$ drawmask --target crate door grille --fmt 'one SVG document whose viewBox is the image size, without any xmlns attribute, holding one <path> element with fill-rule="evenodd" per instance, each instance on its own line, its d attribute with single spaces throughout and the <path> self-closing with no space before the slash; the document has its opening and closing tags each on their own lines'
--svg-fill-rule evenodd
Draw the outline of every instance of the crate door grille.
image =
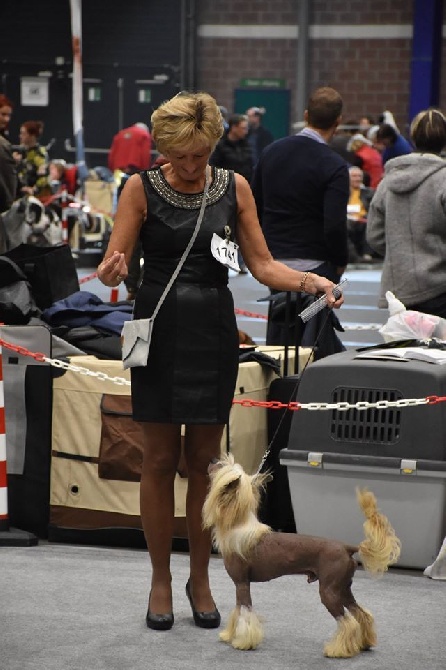
<svg viewBox="0 0 446 670">
<path fill-rule="evenodd" d="M 400 438 L 401 409 L 392 407 L 379 409 L 374 408 L 363 410 L 352 409 L 345 411 L 332 410 L 331 417 L 331 436 L 335 441 L 362 442 L 382 444 L 393 444 Z M 352 404 L 362 401 L 372 403 L 380 401 L 395 401 L 402 398 L 402 394 L 398 390 L 386 389 L 381 389 L 338 387 L 333 390 L 332 399 L 333 403 L 344 402 Z"/>
</svg>

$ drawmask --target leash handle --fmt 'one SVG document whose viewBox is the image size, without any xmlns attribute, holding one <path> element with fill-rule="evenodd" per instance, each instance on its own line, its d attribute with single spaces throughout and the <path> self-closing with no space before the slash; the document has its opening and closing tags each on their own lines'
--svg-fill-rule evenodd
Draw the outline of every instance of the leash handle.
<svg viewBox="0 0 446 670">
<path fill-rule="evenodd" d="M 305 323 L 309 320 L 324 308 L 327 304 L 327 296 L 324 294 L 300 313 L 299 315 L 303 322 Z M 335 298 L 338 299 L 342 296 L 342 291 L 341 287 L 348 282 L 348 278 L 343 278 L 338 284 L 333 287 L 332 292 Z"/>
</svg>

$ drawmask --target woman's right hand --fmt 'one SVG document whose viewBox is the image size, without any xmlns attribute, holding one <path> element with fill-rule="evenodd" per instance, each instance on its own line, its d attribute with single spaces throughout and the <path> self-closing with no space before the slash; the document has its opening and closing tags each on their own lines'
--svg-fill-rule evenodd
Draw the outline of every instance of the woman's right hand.
<svg viewBox="0 0 446 670">
<path fill-rule="evenodd" d="M 124 254 L 117 251 L 114 251 L 112 255 L 106 259 L 103 260 L 98 267 L 97 272 L 98 277 L 103 284 L 110 287 L 117 287 L 121 282 L 127 278 L 128 272 L 128 268 L 126 263 Z"/>
<path fill-rule="evenodd" d="M 337 300 L 333 294 L 333 289 L 336 285 L 326 278 L 313 273 L 309 273 L 305 285 L 305 290 L 310 293 L 317 296 L 324 294 L 327 296 L 327 306 L 331 308 L 338 308 L 343 304 L 344 300 L 342 293 Z"/>
</svg>

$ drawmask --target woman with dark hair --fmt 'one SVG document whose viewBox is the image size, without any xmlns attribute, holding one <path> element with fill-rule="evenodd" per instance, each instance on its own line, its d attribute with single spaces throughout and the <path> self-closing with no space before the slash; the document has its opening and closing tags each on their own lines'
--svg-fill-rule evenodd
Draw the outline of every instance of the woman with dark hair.
<svg viewBox="0 0 446 670">
<path fill-rule="evenodd" d="M 19 195 L 24 194 L 33 195 L 40 199 L 48 197 L 51 194 L 51 190 L 48 177 L 48 155 L 46 149 L 38 143 L 43 131 L 43 122 L 30 120 L 25 122 L 21 125 L 19 134 L 20 140 L 20 151 L 16 151 L 14 155 L 18 163 L 19 187 Z"/>
<path fill-rule="evenodd" d="M 12 116 L 13 104 L 9 98 L 4 94 L 0 94 L 0 136 L 6 137 L 7 133 L 9 122 Z"/>
<path fill-rule="evenodd" d="M 385 166 L 385 174 L 375 193 L 368 213 L 367 232 L 367 241 L 372 249 L 384 257 L 379 307 L 387 307 L 386 292 L 391 291 L 408 309 L 427 313 L 446 318 L 446 256 L 445 252 L 446 238 L 446 162 L 440 155 L 446 146 L 446 117 L 439 109 L 429 109 L 421 112 L 413 119 L 410 130 L 411 139 L 415 147 L 415 152 L 389 160 Z"/>
<path fill-rule="evenodd" d="M 228 269 L 212 242 L 218 235 L 220 248 L 235 254 L 234 239 L 238 242 L 249 269 L 257 280 L 273 288 L 327 295 L 330 306 L 340 306 L 342 299 L 334 301 L 332 282 L 313 273 L 296 271 L 273 259 L 266 245 L 258 220 L 252 192 L 245 178 L 231 170 L 209 166 L 209 159 L 223 132 L 222 116 L 215 100 L 209 94 L 183 92 L 162 104 L 151 116 L 152 134 L 158 150 L 168 159 L 165 164 L 131 176 L 121 192 L 107 253 L 98 268 L 98 277 L 106 286 L 117 287 L 128 275 L 128 266 L 136 240 L 141 240 L 144 256 L 144 273 L 136 295 L 134 313 L 136 319 L 150 317 L 180 260 L 196 226 L 199 209 L 206 203 L 200 229 L 190 252 L 156 316 L 147 364 L 131 368 L 133 419 L 142 423 L 144 434 L 144 451 L 141 480 L 141 518 L 152 566 L 152 575 L 146 623 L 150 629 L 169 630 L 174 623 L 170 563 L 174 518 L 174 482 L 181 453 L 181 426 L 185 426 L 185 453 L 188 475 L 186 510 L 190 558 L 190 576 L 185 587 L 195 624 L 202 628 L 214 628 L 220 625 L 220 616 L 211 594 L 208 571 L 211 543 L 210 533 L 203 530 L 201 513 L 208 486 L 207 464 L 221 454 L 221 441 L 232 403 L 238 370 L 239 340 L 232 296 L 228 286 Z"/>
</svg>

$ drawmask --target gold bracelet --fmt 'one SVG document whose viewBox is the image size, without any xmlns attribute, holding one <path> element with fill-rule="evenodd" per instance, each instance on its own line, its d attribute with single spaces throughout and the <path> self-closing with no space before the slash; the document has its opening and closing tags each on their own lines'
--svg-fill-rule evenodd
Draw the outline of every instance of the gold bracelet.
<svg viewBox="0 0 446 670">
<path fill-rule="evenodd" d="M 305 271 L 301 280 L 300 287 L 300 292 L 305 292 L 305 287 L 306 281 L 310 273 L 311 272 L 307 271 L 306 272 Z"/>
</svg>

